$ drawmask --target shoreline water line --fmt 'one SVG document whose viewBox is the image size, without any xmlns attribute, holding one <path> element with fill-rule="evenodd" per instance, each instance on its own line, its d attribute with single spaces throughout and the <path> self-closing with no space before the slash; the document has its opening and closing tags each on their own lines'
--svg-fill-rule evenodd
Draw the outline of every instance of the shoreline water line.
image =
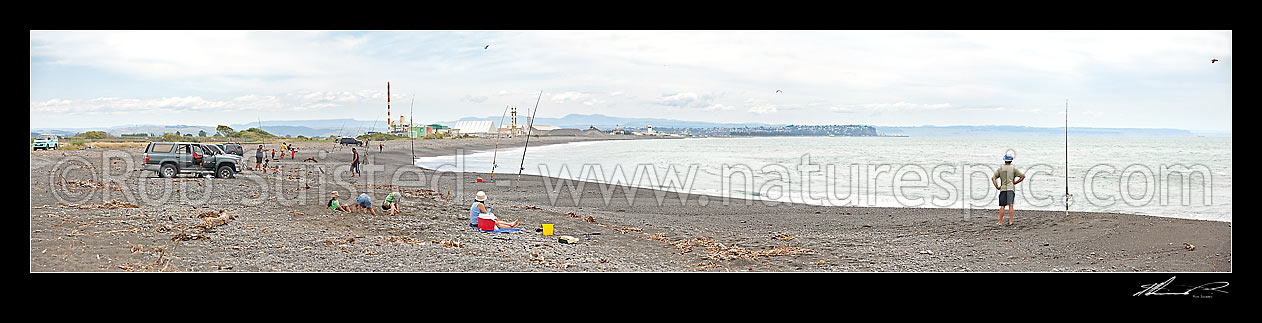
<svg viewBox="0 0 1262 323">
<path fill-rule="evenodd" d="M 658 141 L 589 141 L 540 146 L 529 162 L 537 167 L 527 167 L 524 173 L 550 178 L 556 185 L 565 185 L 564 181 L 579 181 L 598 186 L 617 185 L 632 188 L 644 188 L 684 194 L 695 194 L 722 199 L 746 199 L 766 203 L 791 203 L 828 206 L 939 208 L 948 209 L 993 209 L 997 191 L 990 189 L 989 175 L 994 171 L 993 163 L 948 163 L 939 157 L 936 164 L 882 163 L 879 157 L 874 164 L 832 163 L 829 155 L 772 156 L 761 163 L 741 163 L 741 159 L 712 159 L 703 163 L 674 155 L 670 147 L 691 141 L 686 147 L 717 146 L 721 149 L 734 149 L 733 141 L 768 141 L 764 138 L 691 138 L 684 140 Z M 1190 168 L 1178 163 L 1151 168 L 1114 166 L 1102 164 L 1085 167 L 1071 166 L 1073 184 L 1091 184 L 1095 189 L 1071 186 L 1077 200 L 1071 203 L 1071 211 L 1128 214 L 1230 222 L 1230 184 L 1229 169 L 1211 171 L 1209 166 L 1192 164 Z M 1064 185 L 1047 185 L 1063 182 L 1063 170 L 1053 164 L 1025 164 L 1036 179 L 1018 186 L 1018 210 L 1064 210 L 1064 204 L 1055 193 L 1065 190 Z M 461 150 L 463 158 L 451 155 L 416 158 L 414 165 L 431 170 L 485 173 L 481 155 L 490 152 Z M 589 157 L 609 153 L 615 162 Z M 1121 178 L 1132 178 L 1131 182 L 1148 184 L 1131 187 Z M 716 164 L 737 165 L 731 173 Z M 656 148 L 666 149 L 664 156 L 651 153 Z M 639 158 L 633 166 L 624 161 Z M 935 139 L 929 144 L 940 144 L 943 139 Z M 1149 181 L 1161 177 L 1168 181 Z"/>
</svg>

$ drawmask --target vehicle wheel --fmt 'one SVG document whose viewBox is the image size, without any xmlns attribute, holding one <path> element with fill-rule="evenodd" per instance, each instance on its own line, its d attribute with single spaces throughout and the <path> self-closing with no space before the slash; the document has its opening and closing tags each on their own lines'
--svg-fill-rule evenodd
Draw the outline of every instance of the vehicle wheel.
<svg viewBox="0 0 1262 323">
<path fill-rule="evenodd" d="M 159 177 L 168 178 L 173 178 L 177 175 L 177 170 L 174 166 L 170 164 L 166 164 L 161 167 L 159 173 Z"/>
<path fill-rule="evenodd" d="M 220 166 L 217 170 L 216 174 L 218 178 L 231 178 L 233 175 L 233 171 L 232 167 L 228 166 Z"/>
</svg>

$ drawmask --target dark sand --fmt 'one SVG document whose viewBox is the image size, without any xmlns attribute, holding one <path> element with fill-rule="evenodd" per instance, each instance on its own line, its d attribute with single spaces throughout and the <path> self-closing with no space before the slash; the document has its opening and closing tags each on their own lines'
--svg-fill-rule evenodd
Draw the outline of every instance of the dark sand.
<svg viewBox="0 0 1262 323">
<path fill-rule="evenodd" d="M 974 210 L 972 218 L 959 209 L 848 207 L 831 207 L 735 200 L 690 194 L 682 204 L 676 193 L 612 186 L 612 195 L 603 195 L 601 184 L 583 183 L 583 196 L 576 204 L 565 181 L 526 175 L 516 182 L 516 165 L 502 166 L 494 184 L 487 173 L 441 173 L 412 167 L 409 141 L 388 141 L 382 153 L 373 142 L 367 149 L 364 177 L 346 178 L 351 150 L 331 143 L 303 144 L 296 160 L 283 159 L 280 175 L 246 171 L 234 179 L 158 178 L 151 172 L 137 171 L 143 148 L 73 151 L 38 151 L 31 154 L 31 271 L 719 271 L 1094 272 L 1231 272 L 1231 223 L 1103 213 L 1022 211 L 1019 204 L 1015 225 L 995 226 L 997 210 Z M 493 234 L 477 232 L 466 225 L 473 194 L 480 190 L 488 193 L 493 211 L 502 218 L 520 221 L 527 234 Z M 494 148 L 494 139 L 416 140 L 416 156 L 450 155 L 459 147 L 469 152 Z M 331 191 L 338 190 L 343 204 L 351 204 L 360 192 L 371 194 L 377 216 L 336 212 L 323 208 Z M 554 223 L 558 234 L 593 233 L 575 244 L 563 244 L 533 231 L 543 223 Z M 401 215 L 387 215 L 378 207 L 387 193 L 398 190 L 403 192 Z M 223 210 L 232 217 L 225 223 L 207 229 L 198 215 Z M 531 147 L 595 138 L 531 138 Z M 519 155 L 523 138 L 501 141 L 501 148 Z M 86 208 L 114 200 L 135 204 L 137 208 Z M 113 155 L 124 157 L 106 164 L 101 157 Z M 246 166 L 253 166 L 253 151 L 248 149 Z M 633 190 L 635 205 L 626 203 Z M 314 156 L 318 162 L 301 161 Z"/>
</svg>

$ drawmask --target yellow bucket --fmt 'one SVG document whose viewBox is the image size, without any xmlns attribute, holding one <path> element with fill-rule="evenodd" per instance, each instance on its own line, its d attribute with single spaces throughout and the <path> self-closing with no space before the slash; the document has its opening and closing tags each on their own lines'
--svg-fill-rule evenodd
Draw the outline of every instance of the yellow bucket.
<svg viewBox="0 0 1262 323">
<path fill-rule="evenodd" d="M 553 224 L 544 224 L 542 225 L 543 235 L 548 236 L 554 235 L 553 234 Z"/>
</svg>

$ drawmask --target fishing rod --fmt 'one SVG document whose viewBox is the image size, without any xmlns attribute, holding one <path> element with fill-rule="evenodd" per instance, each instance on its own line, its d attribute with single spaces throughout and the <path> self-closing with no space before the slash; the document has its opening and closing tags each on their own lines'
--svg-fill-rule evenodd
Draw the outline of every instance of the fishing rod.
<svg viewBox="0 0 1262 323">
<path fill-rule="evenodd" d="M 412 164 L 414 165 L 416 164 L 416 160 L 414 148 L 415 142 L 415 136 L 412 135 L 412 131 L 414 112 L 414 106 L 415 92 L 412 97 L 410 106 L 409 111 L 409 137 L 411 137 L 411 148 L 410 148 L 412 155 Z"/>
<path fill-rule="evenodd" d="M 528 124 L 527 123 L 528 131 L 527 136 L 523 150 L 523 155 L 519 169 L 519 173 L 515 182 L 514 180 L 514 185 L 516 185 L 516 182 L 520 181 L 520 177 L 524 168 L 524 161 L 528 147 L 529 140 L 532 133 L 533 127 L 533 122 L 537 113 L 538 105 L 541 99 L 542 90 L 537 99 L 536 105 L 534 110 L 529 117 Z"/>
<path fill-rule="evenodd" d="M 499 128 L 496 128 L 496 137 L 497 135 L 495 146 L 495 150 L 493 154 L 493 164 L 492 169 L 490 174 L 490 178 L 493 183 L 494 180 L 494 174 L 495 170 L 498 166 L 496 162 L 497 153 L 498 149 L 498 144 L 500 137 Z M 502 128 L 504 118 L 508 110 L 509 105 L 506 105 L 499 124 Z M 509 130 L 512 131 L 512 129 Z"/>
<path fill-rule="evenodd" d="M 260 118 L 257 114 L 256 117 L 257 122 L 258 120 L 258 128 L 260 131 L 264 131 L 262 130 L 261 121 L 261 116 Z M 266 143 L 266 139 L 264 136 L 262 139 L 263 144 L 264 143 Z"/>
<path fill-rule="evenodd" d="M 1065 215 L 1068 216 L 1069 214 L 1069 205 L 1072 199 L 1072 195 L 1069 191 L 1069 175 L 1068 152 L 1068 99 L 1066 99 L 1065 114 L 1065 185 Z"/>
</svg>

